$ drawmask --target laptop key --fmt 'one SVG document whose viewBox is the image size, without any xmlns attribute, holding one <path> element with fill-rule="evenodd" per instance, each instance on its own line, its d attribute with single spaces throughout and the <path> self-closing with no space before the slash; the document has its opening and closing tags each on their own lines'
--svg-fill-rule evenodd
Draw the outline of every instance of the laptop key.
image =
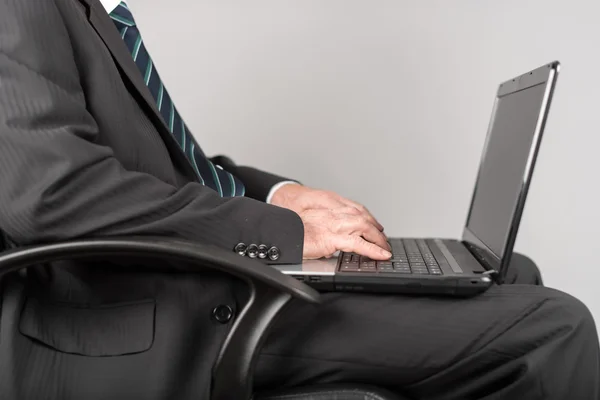
<svg viewBox="0 0 600 400">
<path fill-rule="evenodd" d="M 390 240 L 389 243 L 393 250 L 404 251 L 404 246 L 401 240 Z"/>
<path fill-rule="evenodd" d="M 410 266 L 411 265 L 407 262 L 394 262 L 393 265 L 395 268 L 398 267 L 404 267 L 409 268 Z"/>
<path fill-rule="evenodd" d="M 370 262 L 361 262 L 360 264 L 360 268 L 371 268 L 375 269 L 376 265 L 376 262 L 372 261 L 368 261 Z"/>
</svg>

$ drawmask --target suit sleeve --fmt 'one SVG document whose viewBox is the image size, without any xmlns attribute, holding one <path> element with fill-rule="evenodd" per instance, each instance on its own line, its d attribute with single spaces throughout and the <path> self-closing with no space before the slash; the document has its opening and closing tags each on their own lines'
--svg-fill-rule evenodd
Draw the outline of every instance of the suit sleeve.
<svg viewBox="0 0 600 400">
<path fill-rule="evenodd" d="M 86 109 L 86 100 L 67 31 L 54 1 L 0 0 L 0 228 L 18 245 L 90 237 L 130 235 L 163 235 L 212 244 L 231 250 L 240 242 L 277 246 L 281 253 L 279 263 L 293 263 L 301 261 L 303 245 L 303 223 L 296 213 L 249 198 L 224 199 L 197 182 L 177 188 L 151 175 L 125 169 L 109 148 L 98 144 L 99 129 L 93 117 Z"/>
</svg>

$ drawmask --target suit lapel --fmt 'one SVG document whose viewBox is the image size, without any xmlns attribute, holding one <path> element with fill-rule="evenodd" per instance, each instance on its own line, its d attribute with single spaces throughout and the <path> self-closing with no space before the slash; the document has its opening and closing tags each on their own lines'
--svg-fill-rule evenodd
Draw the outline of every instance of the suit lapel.
<svg viewBox="0 0 600 400">
<path fill-rule="evenodd" d="M 89 10 L 88 17 L 91 24 L 104 42 L 111 53 L 115 61 L 131 84 L 133 88 L 137 93 L 152 110 L 156 115 L 160 117 L 159 111 L 156 107 L 154 99 L 152 95 L 145 84 L 137 66 L 134 61 L 127 47 L 115 27 L 113 22 L 107 14 L 100 2 L 96 0 L 80 0 L 89 6 Z"/>
<path fill-rule="evenodd" d="M 79 0 L 88 8 L 88 18 L 90 23 L 104 42 L 121 72 L 125 83 L 136 99 L 141 103 L 142 107 L 146 109 L 170 152 L 175 163 L 183 167 L 185 171 L 190 178 L 197 180 L 196 174 L 187 158 L 179 145 L 173 137 L 161 115 L 156 105 L 154 98 L 144 82 L 143 78 L 128 49 L 115 27 L 113 22 L 106 12 L 102 4 L 97 0 Z"/>
</svg>

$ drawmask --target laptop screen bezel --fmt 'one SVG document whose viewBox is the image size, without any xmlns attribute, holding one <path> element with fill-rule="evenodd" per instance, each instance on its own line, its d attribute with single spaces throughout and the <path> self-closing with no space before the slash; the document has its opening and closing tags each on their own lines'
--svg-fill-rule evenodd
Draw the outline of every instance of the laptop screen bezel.
<svg viewBox="0 0 600 400">
<path fill-rule="evenodd" d="M 555 61 L 499 85 L 484 145 L 471 201 L 463 233 L 463 242 L 481 264 L 489 270 L 496 271 L 495 277 L 498 283 L 503 283 L 512 254 L 518 231 L 539 148 L 546 122 L 560 66 L 559 62 Z M 537 121 L 531 146 L 516 202 L 512 214 L 508 232 L 501 255 L 495 254 L 473 231 L 469 229 L 469 225 L 479 182 L 481 178 L 483 163 L 487 154 L 488 147 L 496 115 L 498 100 L 503 97 L 519 91 L 526 90 L 540 85 L 546 85 Z"/>
</svg>

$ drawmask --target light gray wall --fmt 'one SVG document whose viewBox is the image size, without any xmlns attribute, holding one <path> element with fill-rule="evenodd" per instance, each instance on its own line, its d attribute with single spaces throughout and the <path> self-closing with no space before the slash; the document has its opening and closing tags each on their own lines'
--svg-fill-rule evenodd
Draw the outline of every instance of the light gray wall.
<svg viewBox="0 0 600 400">
<path fill-rule="evenodd" d="M 367 205 L 383 221 L 389 234 L 459 237 L 465 218 L 497 83 L 557 58 L 563 67 L 516 249 L 531 256 L 541 267 L 548 285 L 576 295 L 590 307 L 600 322 L 600 296 L 597 289 L 600 276 L 599 240 L 600 104 L 600 45 L 600 5 L 597 1 L 531 0 L 439 0 L 413 1 L 391 0 L 256 0 L 251 2 L 214 0 L 129 0 L 155 61 L 182 114 L 207 153 L 226 152 L 237 160 L 302 180 L 305 184 L 332 189 Z"/>
</svg>

